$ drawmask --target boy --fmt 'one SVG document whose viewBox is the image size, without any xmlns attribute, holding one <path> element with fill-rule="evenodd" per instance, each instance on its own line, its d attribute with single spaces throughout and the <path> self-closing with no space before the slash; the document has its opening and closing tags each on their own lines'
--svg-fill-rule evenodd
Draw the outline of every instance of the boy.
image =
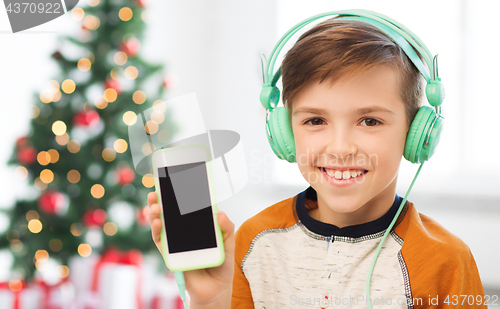
<svg viewBox="0 0 500 309">
<path fill-rule="evenodd" d="M 217 218 L 224 234 L 226 259 L 222 265 L 215 268 L 185 272 L 186 287 L 191 297 L 191 308 L 287 308 L 366 307 L 368 302 L 380 308 L 460 308 L 485 307 L 484 292 L 474 259 L 467 245 L 431 219 L 417 212 L 411 202 L 406 203 L 380 253 L 371 280 L 371 300 L 366 299 L 365 289 L 367 274 L 377 247 L 403 199 L 395 194 L 398 171 L 410 125 L 420 107 L 423 89 L 421 74 L 397 44 L 379 29 L 361 21 L 331 19 L 317 25 L 302 35 L 286 56 L 282 64 L 283 101 L 288 111 L 294 140 L 297 165 L 310 187 L 296 196 L 269 207 L 244 223 L 233 238 L 234 226 L 222 211 Z M 153 191 L 148 197 L 153 238 L 158 247 L 161 227 L 160 210 Z"/>
</svg>

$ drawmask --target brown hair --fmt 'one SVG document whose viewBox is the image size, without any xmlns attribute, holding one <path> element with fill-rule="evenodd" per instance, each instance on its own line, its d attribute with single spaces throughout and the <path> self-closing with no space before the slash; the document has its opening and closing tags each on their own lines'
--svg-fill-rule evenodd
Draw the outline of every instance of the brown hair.
<svg viewBox="0 0 500 309">
<path fill-rule="evenodd" d="M 399 73 L 400 86 L 400 93 L 406 106 L 406 117 L 409 125 L 420 107 L 423 90 L 422 82 L 423 78 L 418 70 L 399 46 L 381 30 L 367 23 L 358 21 L 337 19 L 333 18 L 319 24 L 301 35 L 293 47 L 287 52 L 281 65 L 283 90 L 283 101 L 290 115 L 293 100 L 297 93 L 309 82 L 317 80 L 321 83 L 327 79 L 332 83 L 342 77 L 348 77 L 380 64 L 388 65 L 397 69 Z"/>
</svg>

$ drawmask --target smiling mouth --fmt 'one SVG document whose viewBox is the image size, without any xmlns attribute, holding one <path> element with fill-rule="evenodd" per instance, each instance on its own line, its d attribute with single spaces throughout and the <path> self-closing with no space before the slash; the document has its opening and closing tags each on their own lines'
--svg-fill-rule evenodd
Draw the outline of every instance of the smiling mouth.
<svg viewBox="0 0 500 309">
<path fill-rule="evenodd" d="M 339 180 L 347 180 L 347 179 L 359 177 L 369 172 L 367 171 L 369 170 L 362 170 L 358 169 L 354 170 L 345 170 L 327 169 L 323 167 L 319 167 L 318 169 L 319 169 L 325 173 L 332 178 Z"/>
</svg>

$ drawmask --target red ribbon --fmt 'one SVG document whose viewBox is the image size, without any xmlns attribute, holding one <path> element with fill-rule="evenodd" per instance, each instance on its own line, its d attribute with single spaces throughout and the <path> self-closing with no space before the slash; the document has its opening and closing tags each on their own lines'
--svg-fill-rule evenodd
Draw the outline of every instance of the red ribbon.
<svg viewBox="0 0 500 309">
<path fill-rule="evenodd" d="M 37 285 L 42 289 L 44 293 L 44 297 L 43 308 L 48 309 L 49 309 L 53 308 L 49 306 L 50 293 L 53 288 L 56 288 L 68 282 L 68 278 L 63 278 L 59 283 L 52 285 L 47 284 L 46 282 L 41 279 L 37 279 L 33 282 Z"/>
<path fill-rule="evenodd" d="M 21 281 L 21 283 L 22 285 L 20 290 L 18 291 L 12 291 L 9 286 L 9 282 L 0 282 L 0 289 L 6 289 L 11 290 L 14 294 L 14 309 L 19 309 L 19 306 L 20 302 L 19 297 L 20 291 L 26 287 L 26 285 L 25 281 Z"/>
<path fill-rule="evenodd" d="M 138 287 L 136 291 L 137 308 L 141 309 L 141 272 L 140 268 L 142 263 L 142 253 L 138 250 L 131 250 L 123 252 L 113 248 L 104 251 L 100 259 L 95 266 L 94 271 L 92 285 L 92 290 L 98 293 L 99 283 L 99 276 L 102 266 L 106 263 L 124 264 L 129 265 L 134 265 L 138 267 Z"/>
</svg>

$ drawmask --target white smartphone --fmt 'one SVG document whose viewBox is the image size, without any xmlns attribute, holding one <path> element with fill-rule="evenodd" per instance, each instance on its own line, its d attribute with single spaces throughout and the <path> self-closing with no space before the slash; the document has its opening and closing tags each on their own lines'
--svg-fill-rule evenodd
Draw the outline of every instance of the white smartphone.
<svg viewBox="0 0 500 309">
<path fill-rule="evenodd" d="M 209 158 L 210 158 L 209 150 L 203 145 L 189 145 L 158 150 L 152 155 L 155 187 L 160 207 L 163 224 L 161 235 L 162 252 L 167 267 L 172 271 L 182 271 L 219 266 L 224 260 L 224 251 L 222 234 L 216 218 L 218 211 L 215 197 L 213 177 Z"/>
</svg>

